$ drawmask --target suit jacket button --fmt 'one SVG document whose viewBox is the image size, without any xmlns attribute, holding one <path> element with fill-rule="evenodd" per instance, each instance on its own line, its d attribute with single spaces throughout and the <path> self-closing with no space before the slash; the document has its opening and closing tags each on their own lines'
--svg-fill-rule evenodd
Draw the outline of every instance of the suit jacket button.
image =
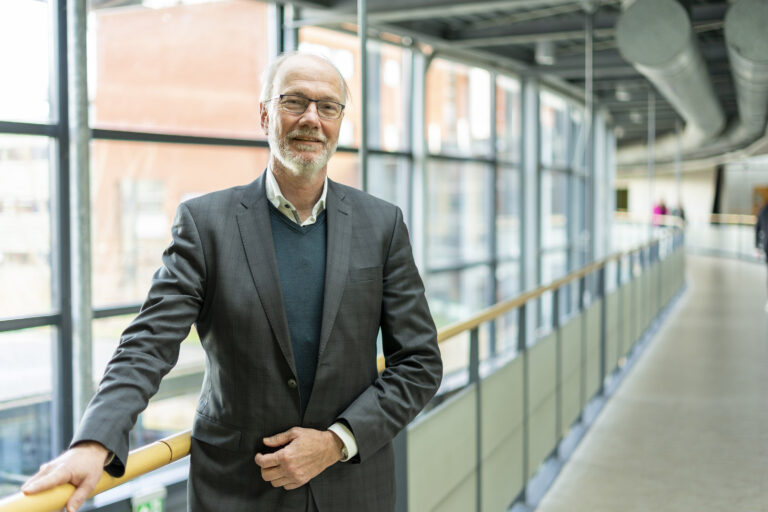
<svg viewBox="0 0 768 512">
<path fill-rule="evenodd" d="M 288 388 L 295 389 L 297 388 L 297 381 L 294 379 L 292 378 L 287 381 Z"/>
</svg>

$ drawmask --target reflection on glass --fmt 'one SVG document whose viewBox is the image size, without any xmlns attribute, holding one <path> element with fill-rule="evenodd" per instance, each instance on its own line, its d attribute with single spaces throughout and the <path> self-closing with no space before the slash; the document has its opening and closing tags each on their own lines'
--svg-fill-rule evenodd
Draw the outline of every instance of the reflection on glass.
<svg viewBox="0 0 768 512">
<path fill-rule="evenodd" d="M 0 120 L 36 122 L 50 122 L 49 77 L 51 47 L 53 31 L 51 26 L 53 17 L 49 3 L 45 0 L 3 0 L 0 4 L 0 67 L 2 74 L 0 81 Z"/>
<path fill-rule="evenodd" d="M 497 77 L 496 88 L 497 99 L 496 112 L 496 122 L 497 136 L 496 149 L 498 157 L 503 160 L 514 162 L 518 162 L 520 158 L 521 132 L 521 109 L 520 82 L 516 79 L 501 75 Z"/>
<path fill-rule="evenodd" d="M 196 328 L 192 327 L 186 339 L 180 345 L 180 352 L 177 364 L 164 378 L 158 395 L 151 399 L 147 408 L 139 417 L 136 427 L 132 430 L 130 441 L 131 447 L 137 447 L 149 443 L 173 433 L 190 428 L 200 392 L 205 365 L 205 356 Z M 93 371 L 94 385 L 97 386 L 103 375 L 106 366 L 118 345 L 122 333 L 135 315 L 130 315 L 96 320 L 92 322 L 93 336 Z"/>
<path fill-rule="evenodd" d="M 0 279 L 4 292 L 0 296 L 0 318 L 45 313 L 51 311 L 51 192 L 49 156 L 51 144 L 50 139 L 43 137 L 15 136 L 0 135 Z"/>
<path fill-rule="evenodd" d="M 499 168 L 497 175 L 497 216 L 496 220 L 497 254 L 499 258 L 510 257 L 519 257 L 521 240 L 520 225 L 520 210 L 521 206 L 520 187 L 520 172 L 512 168 Z"/>
<path fill-rule="evenodd" d="M 51 458 L 51 410 L 52 360 L 51 347 L 57 332 L 52 326 L 0 333 L 0 353 L 4 354 L 0 375 L 0 473 L 0 496 L 17 492 L 26 475 L 33 475 L 42 463 Z"/>
<path fill-rule="evenodd" d="M 98 306 L 138 302 L 145 298 L 152 275 L 161 263 L 160 256 L 170 241 L 170 227 L 178 204 L 183 200 L 220 189 L 249 183 L 261 174 L 267 165 L 268 151 L 262 148 L 240 148 L 94 140 L 91 148 L 92 236 L 92 269 L 93 303 Z"/>
<path fill-rule="evenodd" d="M 402 157 L 375 155 L 370 155 L 368 169 L 369 188 L 368 192 L 400 207 L 407 223 L 409 217 L 410 159 Z"/>
<path fill-rule="evenodd" d="M 92 126 L 102 128 L 255 138 L 266 138 L 260 126 L 259 110 L 260 76 L 268 61 L 268 7 L 265 3 L 231 0 L 210 2 L 180 2 L 154 8 L 133 5 L 129 8 L 121 7 L 91 9 L 88 22 L 90 31 L 89 68 Z"/>
<path fill-rule="evenodd" d="M 426 134 L 429 152 L 433 154 L 442 153 L 475 156 L 489 156 L 491 152 L 490 130 L 491 126 L 490 97 L 491 86 L 490 75 L 487 71 L 477 68 L 472 68 L 442 59 L 434 59 L 430 65 L 426 78 Z"/>
<path fill-rule="evenodd" d="M 547 167 L 565 167 L 568 163 L 567 145 L 568 141 L 568 107 L 565 98 L 543 89 L 540 93 L 540 149 L 541 165 Z"/>
<path fill-rule="evenodd" d="M 541 242 L 542 248 L 564 248 L 568 243 L 568 216 L 569 212 L 568 203 L 568 175 L 556 172 L 545 171 L 541 172 Z"/>
<path fill-rule="evenodd" d="M 332 61 L 340 71 L 349 89 L 349 93 L 343 118 L 338 142 L 339 146 L 359 146 L 361 138 L 360 132 L 361 122 L 361 117 L 358 97 L 356 102 L 355 94 L 359 94 L 361 86 L 359 50 L 359 42 L 355 36 L 317 27 L 302 27 L 299 31 L 299 51 L 323 55 Z"/>
<path fill-rule="evenodd" d="M 483 164 L 451 162 L 432 160 L 427 165 L 427 219 L 427 248 L 429 265 L 434 267 L 487 260 L 490 256 L 489 239 L 491 235 L 488 219 L 490 218 L 489 200 L 492 186 L 492 173 L 489 167 Z"/>
</svg>

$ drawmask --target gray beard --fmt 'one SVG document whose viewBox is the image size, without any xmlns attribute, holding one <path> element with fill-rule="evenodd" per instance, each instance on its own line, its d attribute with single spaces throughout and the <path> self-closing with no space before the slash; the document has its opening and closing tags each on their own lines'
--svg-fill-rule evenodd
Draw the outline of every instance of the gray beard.
<svg viewBox="0 0 768 512">
<path fill-rule="evenodd" d="M 268 142 L 272 153 L 281 164 L 294 175 L 309 178 L 314 176 L 325 167 L 330 158 L 334 154 L 337 144 L 325 148 L 324 153 L 315 159 L 309 158 L 305 158 L 293 152 L 288 143 L 289 137 L 293 132 L 288 134 L 280 140 L 274 130 L 269 130 L 268 137 Z"/>
</svg>

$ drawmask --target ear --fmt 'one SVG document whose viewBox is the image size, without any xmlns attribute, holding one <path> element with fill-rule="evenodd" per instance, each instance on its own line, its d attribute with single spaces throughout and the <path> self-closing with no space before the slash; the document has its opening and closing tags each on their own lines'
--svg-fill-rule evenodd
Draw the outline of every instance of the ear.
<svg viewBox="0 0 768 512">
<path fill-rule="evenodd" d="M 263 130 L 265 134 L 268 134 L 269 122 L 268 108 L 266 106 L 262 101 L 259 105 L 260 109 L 260 123 Z"/>
</svg>

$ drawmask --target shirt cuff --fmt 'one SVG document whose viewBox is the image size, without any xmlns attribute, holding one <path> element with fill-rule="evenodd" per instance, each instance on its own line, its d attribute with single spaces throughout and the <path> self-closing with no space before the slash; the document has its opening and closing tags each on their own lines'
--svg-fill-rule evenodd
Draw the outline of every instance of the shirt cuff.
<svg viewBox="0 0 768 512">
<path fill-rule="evenodd" d="M 104 466 L 105 468 L 111 464 L 114 460 L 116 456 L 114 452 L 110 451 L 109 452 L 107 458 L 104 463 Z"/>
<path fill-rule="evenodd" d="M 354 436 L 349 428 L 340 422 L 336 422 L 327 429 L 336 434 L 341 440 L 344 446 L 342 462 L 346 462 L 358 454 L 358 447 Z"/>
</svg>

